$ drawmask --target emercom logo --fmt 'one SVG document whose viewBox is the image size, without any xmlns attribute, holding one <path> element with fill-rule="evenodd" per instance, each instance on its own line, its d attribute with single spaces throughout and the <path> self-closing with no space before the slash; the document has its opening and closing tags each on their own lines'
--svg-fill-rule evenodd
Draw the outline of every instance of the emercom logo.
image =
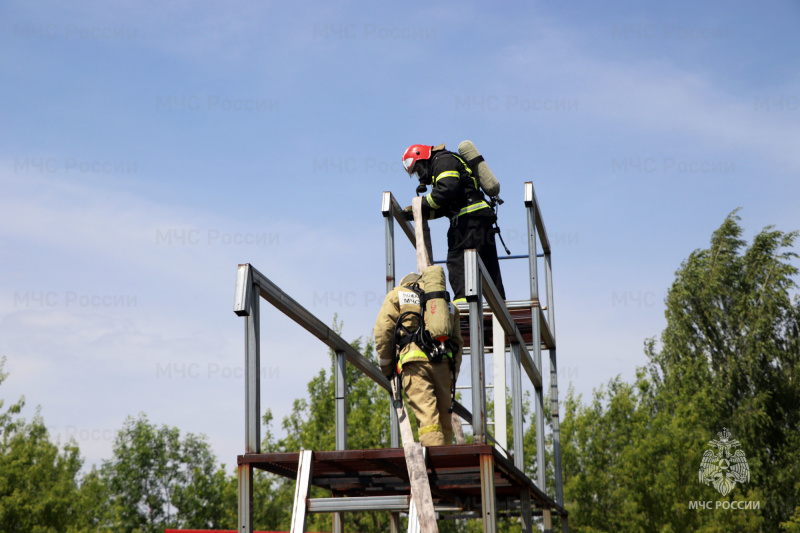
<svg viewBox="0 0 800 533">
<path fill-rule="evenodd" d="M 713 449 L 705 450 L 699 470 L 699 481 L 707 485 L 712 484 L 717 491 L 724 496 L 730 493 L 737 483 L 749 482 L 750 476 L 749 467 L 744 452 L 740 449 L 736 450 L 740 445 L 739 441 L 731 438 L 731 434 L 726 427 L 717 434 L 719 439 L 712 440 L 708 443 Z"/>
</svg>

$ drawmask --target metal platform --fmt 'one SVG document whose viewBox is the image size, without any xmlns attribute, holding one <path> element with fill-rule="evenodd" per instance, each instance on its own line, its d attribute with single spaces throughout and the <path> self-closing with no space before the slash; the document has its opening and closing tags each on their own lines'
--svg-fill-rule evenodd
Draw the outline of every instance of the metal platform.
<svg viewBox="0 0 800 533">
<path fill-rule="evenodd" d="M 543 492 L 522 472 L 490 445 L 464 445 L 428 447 L 426 462 L 435 509 L 440 512 L 480 512 L 482 491 L 481 462 L 491 458 L 494 465 L 493 478 L 498 509 L 519 509 L 521 490 L 527 486 L 535 506 L 549 509 L 562 516 L 566 515 L 565 510 Z M 405 456 L 402 448 L 329 451 L 314 451 L 311 484 L 331 491 L 334 496 L 352 500 L 352 505 L 347 505 L 343 499 L 337 510 L 407 510 L 410 492 Z M 300 452 L 249 454 L 237 456 L 238 465 L 247 465 L 291 479 L 297 479 Z M 330 512 L 334 510 L 330 499 L 310 499 L 309 512 Z"/>
<path fill-rule="evenodd" d="M 427 457 L 413 438 L 404 409 L 400 407 L 389 409 L 390 449 L 347 450 L 347 364 L 353 365 L 389 392 L 393 388 L 377 366 L 250 264 L 238 265 L 234 312 L 245 320 L 245 451 L 238 458 L 238 533 L 253 533 L 254 468 L 297 480 L 291 530 L 297 533 L 305 531 L 307 513 L 332 513 L 334 533 L 344 532 L 344 512 L 391 510 L 390 532 L 400 533 L 399 512 L 409 512 L 408 532 L 438 532 L 436 510 L 444 519 L 481 518 L 483 533 L 496 533 L 501 510 L 514 511 L 509 515 L 519 517 L 522 532 L 531 533 L 541 527 L 545 533 L 553 531 L 552 514 L 560 515 L 561 531 L 568 533 L 568 515 L 563 505 L 554 311 L 550 245 L 531 182 L 525 182 L 524 199 L 528 229 L 528 256 L 529 271 L 530 299 L 504 302 L 475 249 L 464 250 L 465 304 L 460 304 L 462 333 L 469 353 L 469 367 L 461 374 L 470 378 L 471 410 L 455 401 L 454 407 L 455 422 L 470 423 L 475 444 L 426 448 Z M 261 395 L 260 302 L 262 298 L 314 335 L 334 352 L 335 451 L 309 451 L 261 454 Z M 417 216 L 418 225 L 412 226 L 390 192 L 383 193 L 381 209 L 385 222 L 386 250 L 386 291 L 391 291 L 395 283 L 395 223 L 417 250 L 419 271 L 420 257 L 432 258 L 426 222 Z M 536 458 L 524 457 L 523 377 L 535 388 L 532 423 L 536 433 Z M 486 376 L 484 353 L 493 352 L 496 440 L 487 429 Z M 555 498 L 546 495 L 546 419 L 550 417 Z M 506 389 L 510 392 L 513 448 L 506 451 L 505 400 Z M 545 405 L 542 351 L 549 351 L 550 405 Z M 311 485 L 329 490 L 333 498 L 309 498 Z M 540 302 L 538 260 L 541 256 L 544 267 L 544 291 Z M 522 473 L 528 464 L 539 465 L 534 481 Z M 403 424 L 403 449 L 400 445 L 400 419 Z M 506 361 L 511 375 L 506 386 Z M 541 522 L 534 524 L 533 516 L 541 516 Z M 487 444 L 496 441 L 498 449 Z M 508 357 L 496 357 L 505 351 Z"/>
<path fill-rule="evenodd" d="M 531 346 L 533 341 L 532 309 L 536 309 L 540 315 L 541 343 L 541 349 L 546 350 L 555 348 L 555 343 L 547 325 L 543 309 L 540 305 L 538 300 L 523 300 L 519 301 L 506 301 L 505 304 L 512 319 L 517 325 L 526 345 Z M 470 327 L 467 303 L 457 304 L 461 313 L 460 320 L 460 327 L 466 350 L 470 345 Z M 484 305 L 483 317 L 484 344 L 489 350 L 494 342 L 492 324 L 492 315 L 488 305 Z"/>
</svg>

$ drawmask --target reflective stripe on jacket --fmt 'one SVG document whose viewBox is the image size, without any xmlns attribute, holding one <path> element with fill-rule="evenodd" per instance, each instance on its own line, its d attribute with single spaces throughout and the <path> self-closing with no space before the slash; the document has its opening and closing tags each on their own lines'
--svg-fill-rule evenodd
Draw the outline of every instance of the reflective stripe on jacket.
<svg viewBox="0 0 800 533">
<path fill-rule="evenodd" d="M 481 191 L 476 177 L 466 162 L 458 155 L 445 150 L 435 152 L 431 161 L 432 191 L 424 197 L 423 208 L 423 215 L 427 218 L 438 218 L 445 215 L 452 218 L 467 214 L 471 216 L 495 216 Z"/>
</svg>

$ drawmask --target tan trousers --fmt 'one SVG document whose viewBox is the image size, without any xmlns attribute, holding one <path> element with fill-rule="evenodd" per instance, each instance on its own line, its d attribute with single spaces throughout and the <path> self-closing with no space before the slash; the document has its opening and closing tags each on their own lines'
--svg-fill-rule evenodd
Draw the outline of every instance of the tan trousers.
<svg viewBox="0 0 800 533">
<path fill-rule="evenodd" d="M 408 403 L 417 418 L 419 439 L 420 443 L 424 446 L 432 446 L 452 444 L 453 438 L 452 420 L 449 411 L 451 403 L 451 385 L 452 375 L 449 362 L 446 360 L 439 364 L 432 364 L 427 361 L 414 361 L 403 364 L 402 369 L 402 383 L 408 399 Z"/>
</svg>

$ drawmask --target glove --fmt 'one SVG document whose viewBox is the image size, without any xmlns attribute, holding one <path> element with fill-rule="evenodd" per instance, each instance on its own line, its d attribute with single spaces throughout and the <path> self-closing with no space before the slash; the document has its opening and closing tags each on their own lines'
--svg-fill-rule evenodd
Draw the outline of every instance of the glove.
<svg viewBox="0 0 800 533">
<path fill-rule="evenodd" d="M 407 206 L 403 211 L 403 215 L 406 221 L 413 221 L 414 218 L 413 213 L 412 206 Z"/>
</svg>

